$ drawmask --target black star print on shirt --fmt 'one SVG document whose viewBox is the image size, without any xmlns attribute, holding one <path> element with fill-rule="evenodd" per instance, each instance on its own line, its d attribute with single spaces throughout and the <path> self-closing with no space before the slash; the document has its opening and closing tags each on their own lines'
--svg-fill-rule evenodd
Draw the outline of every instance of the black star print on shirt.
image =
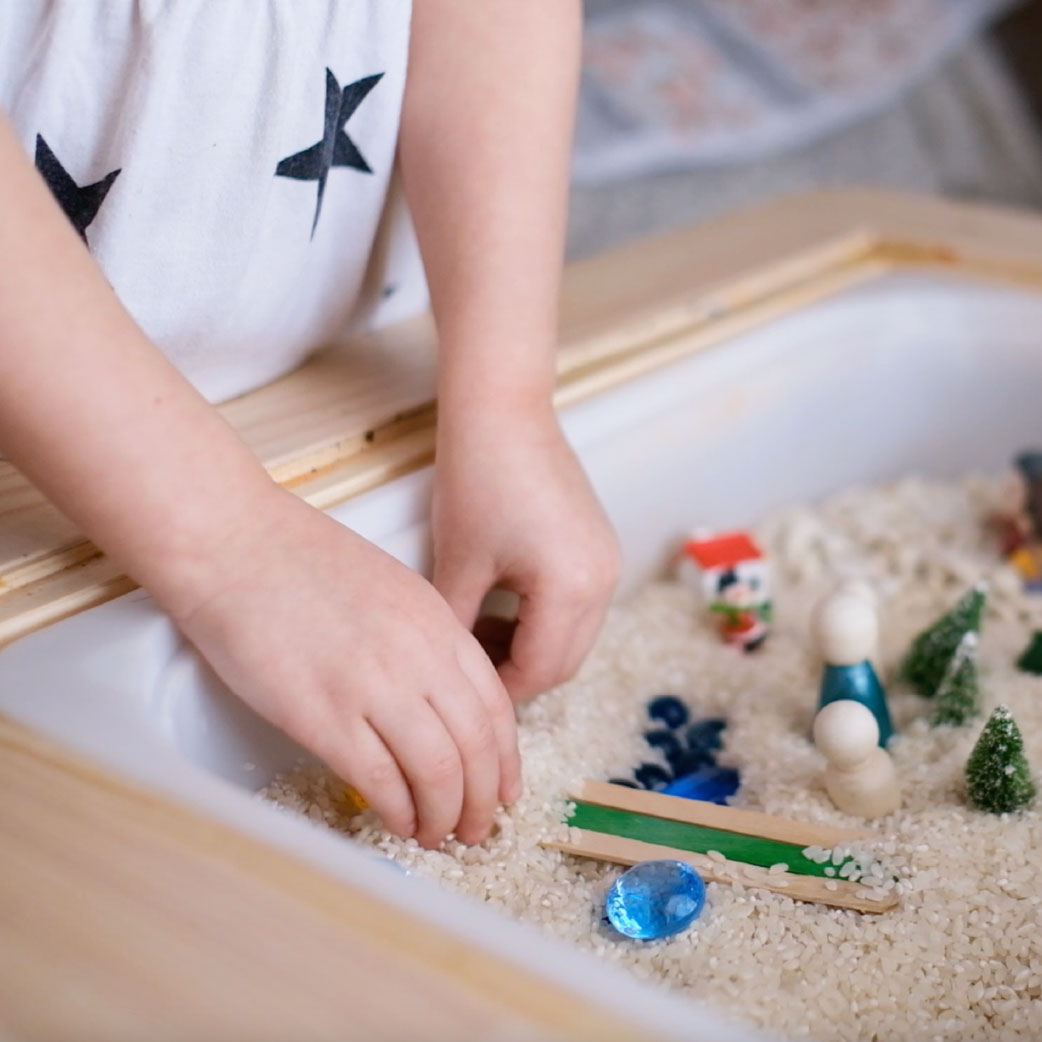
<svg viewBox="0 0 1042 1042">
<path fill-rule="evenodd" d="M 91 224 L 121 169 L 116 169 L 105 176 L 101 181 L 82 187 L 78 186 L 59 161 L 43 137 L 38 134 L 36 140 L 35 165 L 68 218 L 81 238 L 86 243 L 86 228 Z"/>
<path fill-rule="evenodd" d="M 341 90 L 338 82 L 331 70 L 326 68 L 326 94 L 323 138 L 311 147 L 281 160 L 276 167 L 276 175 L 307 181 L 317 180 L 317 202 L 311 233 L 313 237 L 321 209 L 328 174 L 331 167 L 348 167 L 364 173 L 373 173 L 363 156 L 344 130 L 347 121 L 382 77 L 383 72 L 353 82 Z"/>
</svg>

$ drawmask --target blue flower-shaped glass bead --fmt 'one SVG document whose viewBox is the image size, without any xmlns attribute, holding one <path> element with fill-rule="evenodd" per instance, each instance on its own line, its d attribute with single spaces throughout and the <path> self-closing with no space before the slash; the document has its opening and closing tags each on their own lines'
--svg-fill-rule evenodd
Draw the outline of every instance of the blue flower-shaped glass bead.
<svg viewBox="0 0 1042 1042">
<path fill-rule="evenodd" d="M 672 782 L 673 776 L 668 770 L 656 764 L 642 763 L 634 772 L 634 777 L 639 786 L 645 789 L 656 791 L 664 788 Z"/>
<path fill-rule="evenodd" d="M 670 763 L 684 752 L 684 748 L 679 737 L 673 730 L 665 729 L 656 729 L 645 732 L 644 737 L 649 746 L 659 751 Z"/>
<path fill-rule="evenodd" d="M 612 885 L 606 897 L 606 916 L 616 930 L 627 937 L 643 940 L 655 940 L 673 935 L 689 926 L 702 911 L 705 901 L 705 885 L 699 873 L 689 865 L 677 860 L 656 860 L 641 863 L 624 872 Z"/>
<path fill-rule="evenodd" d="M 722 732 L 726 727 L 726 720 L 718 718 L 707 718 L 694 723 L 687 729 L 686 740 L 690 749 L 711 753 L 722 748 Z"/>
<path fill-rule="evenodd" d="M 669 760 L 669 764 L 675 778 L 683 777 L 715 764 L 715 755 L 701 750 L 685 749 L 677 756 Z"/>
<path fill-rule="evenodd" d="M 674 729 L 683 726 L 689 720 L 689 712 L 687 707 L 678 697 L 671 695 L 661 695 L 653 699 L 648 706 L 648 715 L 651 720 L 662 723 L 665 727 Z"/>
</svg>

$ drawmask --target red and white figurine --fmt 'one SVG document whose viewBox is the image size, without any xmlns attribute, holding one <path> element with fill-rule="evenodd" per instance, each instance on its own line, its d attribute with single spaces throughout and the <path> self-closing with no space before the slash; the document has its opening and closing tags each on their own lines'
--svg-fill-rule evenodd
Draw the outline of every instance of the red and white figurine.
<svg viewBox="0 0 1042 1042">
<path fill-rule="evenodd" d="M 720 635 L 728 642 L 746 651 L 757 649 L 768 636 L 771 613 L 769 565 L 765 554 L 749 534 L 743 530 L 705 535 L 697 534 L 684 543 L 682 571 L 694 566 L 709 610 L 717 617 Z"/>
</svg>

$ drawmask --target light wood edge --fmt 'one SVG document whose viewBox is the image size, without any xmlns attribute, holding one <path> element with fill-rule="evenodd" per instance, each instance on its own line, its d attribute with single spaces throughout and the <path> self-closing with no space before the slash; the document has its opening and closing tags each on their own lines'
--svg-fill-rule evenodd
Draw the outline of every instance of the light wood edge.
<svg viewBox="0 0 1042 1042">
<path fill-rule="evenodd" d="M 578 790 L 570 795 L 570 799 L 603 807 L 797 845 L 801 847 L 818 846 L 828 849 L 850 843 L 862 843 L 878 838 L 869 833 L 783 818 L 752 810 L 722 806 L 704 801 L 689 799 L 587 779 Z"/>
<path fill-rule="evenodd" d="M 797 900 L 867 913 L 882 913 L 893 909 L 900 902 L 897 894 L 889 891 L 886 897 L 869 897 L 867 887 L 845 880 L 828 880 L 785 872 L 772 873 L 767 869 L 730 860 L 719 861 L 706 855 L 622 837 L 571 828 L 569 841 L 544 841 L 542 845 L 568 854 L 630 866 L 649 860 L 671 859 L 685 862 L 698 870 L 706 881 L 763 889 Z M 826 887 L 826 882 L 834 883 L 834 888 Z"/>
<path fill-rule="evenodd" d="M 828 298 L 844 290 L 886 274 L 894 267 L 871 256 L 853 261 L 822 274 L 810 282 L 776 293 L 736 311 L 723 315 L 711 322 L 643 343 L 638 347 L 584 367 L 576 367 L 558 386 L 555 403 L 560 408 L 620 385 L 683 358 L 724 343 L 730 339 L 766 323 Z"/>
<path fill-rule="evenodd" d="M 1036 291 L 1042 289 L 1042 265 L 1015 259 L 984 255 L 954 255 L 946 248 L 899 240 L 885 239 L 879 241 L 871 256 L 896 269 L 921 270 L 954 277 L 1021 287 Z"/>
<path fill-rule="evenodd" d="M 220 861 L 241 873 L 260 879 L 320 913 L 331 925 L 364 935 L 367 941 L 443 977 L 456 987 L 482 997 L 544 1029 L 549 1037 L 582 1040 L 635 1040 L 647 1037 L 639 1026 L 608 1013 L 553 982 L 388 903 L 340 879 L 328 875 L 282 849 L 267 844 L 156 793 L 142 788 L 0 716 L 0 754 L 21 753 L 37 764 L 52 767 L 78 783 L 79 800 L 90 790 L 100 790 L 144 812 L 169 840 Z"/>
<path fill-rule="evenodd" d="M 295 493 L 312 505 L 320 509 L 327 509 L 431 463 L 434 457 L 435 433 L 433 420 L 430 425 L 397 438 L 362 455 L 312 475 L 307 480 L 290 486 Z"/>
<path fill-rule="evenodd" d="M 58 571 L 0 597 L 0 646 L 36 630 L 132 591 L 138 586 L 112 561 L 95 550 L 94 555 L 68 568 Z"/>
<path fill-rule="evenodd" d="M 307 486 L 324 475 L 342 468 L 364 463 L 369 458 L 402 442 L 407 442 L 417 434 L 424 434 L 434 428 L 436 411 L 433 402 L 428 402 L 411 410 L 406 414 L 397 416 L 361 434 L 275 465 L 265 464 L 269 474 L 276 482 L 288 488 Z M 355 493 L 349 491 L 344 498 Z"/>
<path fill-rule="evenodd" d="M 871 261 L 841 267 L 812 283 L 775 296 L 681 336 L 654 343 L 611 360 L 575 367 L 561 381 L 554 397 L 558 407 L 581 401 L 680 358 L 715 345 L 742 332 L 886 272 L 887 267 Z M 41 577 L 0 594 L 0 645 L 134 589 L 137 584 L 123 575 L 87 542 L 56 558 L 54 572 L 37 562 L 34 567 Z M 354 456 L 338 464 L 317 469 L 286 483 L 295 493 L 319 509 L 326 509 L 433 462 L 435 434 L 432 409 L 428 424 L 395 437 L 375 438 Z M 85 555 L 92 567 L 79 568 Z"/>
<path fill-rule="evenodd" d="M 878 244 L 877 236 L 869 229 L 859 226 L 830 230 L 820 240 L 791 242 L 791 252 L 781 257 L 768 250 L 767 258 L 745 257 L 741 270 L 735 270 L 734 262 L 713 278 L 696 279 L 693 285 L 662 293 L 659 298 L 638 308 L 605 329 L 562 330 L 557 366 L 559 383 L 565 383 L 572 374 L 587 367 L 612 362 L 651 343 L 708 327 L 737 313 L 812 282 L 840 268 L 845 268 L 871 259 Z M 664 242 L 653 239 L 639 245 L 647 251 Z M 682 235 L 691 237 L 697 229 L 687 229 Z M 712 250 L 712 242 L 705 242 L 706 251 Z"/>
<path fill-rule="evenodd" d="M 21 560 L 17 566 L 5 568 L 0 573 L 0 605 L 5 596 L 16 590 L 44 580 L 58 572 L 75 567 L 98 556 L 100 552 L 93 544 L 85 540 L 71 542 L 55 549 L 32 555 Z"/>
</svg>

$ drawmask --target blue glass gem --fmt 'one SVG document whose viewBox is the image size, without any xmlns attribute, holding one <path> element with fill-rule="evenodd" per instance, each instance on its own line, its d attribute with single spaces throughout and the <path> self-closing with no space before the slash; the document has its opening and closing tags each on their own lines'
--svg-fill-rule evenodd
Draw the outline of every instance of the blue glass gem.
<svg viewBox="0 0 1042 1042">
<path fill-rule="evenodd" d="M 651 790 L 660 790 L 669 784 L 674 778 L 669 772 L 657 764 L 643 763 L 634 772 L 634 776 L 638 784 L 643 788 Z"/>
<path fill-rule="evenodd" d="M 682 726 L 688 721 L 689 713 L 685 704 L 677 696 L 667 695 L 662 695 L 653 699 L 648 706 L 648 715 L 650 719 L 661 722 L 668 728 L 678 728 Z"/>
<path fill-rule="evenodd" d="M 611 885 L 606 898 L 606 915 L 612 926 L 626 937 L 643 940 L 654 940 L 670 936 L 686 928 L 703 910 L 705 899 L 705 885 L 699 873 L 686 863 L 675 860 L 657 860 L 640 863 L 625 872 Z"/>
<path fill-rule="evenodd" d="M 687 729 L 686 738 L 689 748 L 708 752 L 721 749 L 723 743 L 722 732 L 726 727 L 726 720 L 715 718 L 707 718 L 694 723 Z"/>
<path fill-rule="evenodd" d="M 866 706 L 875 716 L 879 729 L 879 746 L 885 747 L 893 731 L 884 690 L 870 661 L 866 661 L 852 665 L 836 665 L 826 664 L 823 673 L 818 706 L 819 710 L 834 701 L 846 698 L 857 701 Z"/>
<path fill-rule="evenodd" d="M 740 784 L 740 777 L 738 771 L 731 767 L 710 765 L 684 776 L 678 777 L 662 790 L 663 794 L 711 802 L 725 805 L 727 798 L 737 792 Z"/>
<path fill-rule="evenodd" d="M 662 752 L 666 759 L 670 761 L 681 755 L 684 750 L 680 740 L 672 730 L 658 729 L 645 732 L 644 738 L 650 746 Z"/>
</svg>

